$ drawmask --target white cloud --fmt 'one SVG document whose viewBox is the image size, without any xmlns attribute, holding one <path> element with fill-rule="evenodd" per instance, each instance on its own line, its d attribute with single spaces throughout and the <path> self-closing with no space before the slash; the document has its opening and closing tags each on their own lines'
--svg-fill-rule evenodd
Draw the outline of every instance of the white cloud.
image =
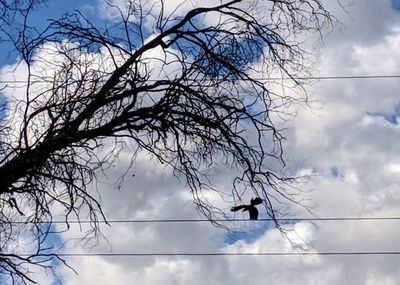
<svg viewBox="0 0 400 285">
<path fill-rule="evenodd" d="M 157 19 L 161 15 L 172 23 L 176 18 L 184 16 L 189 10 L 200 6 L 205 7 L 218 5 L 219 3 L 212 0 L 167 0 L 163 1 L 151 0 L 144 1 L 132 0 L 110 0 L 108 1 L 98 0 L 98 13 L 102 19 L 109 21 L 117 21 L 123 18 L 127 19 L 129 22 L 136 23 L 141 26 L 142 31 L 147 32 L 153 32 L 157 23 Z M 143 15 L 147 15 L 144 20 L 142 23 L 141 16 Z"/>
<path fill-rule="evenodd" d="M 287 125 L 285 154 L 291 165 L 302 165 L 304 169 L 311 169 L 315 174 L 306 187 L 314 190 L 304 198 L 310 198 L 316 214 L 322 217 L 399 216 L 398 206 L 400 202 L 400 161 L 399 126 L 387 121 L 382 114 L 393 114 L 400 100 L 398 94 L 400 83 L 392 79 L 374 80 L 341 80 L 323 81 L 310 87 L 309 92 L 310 98 L 319 100 L 321 108 L 312 110 L 301 108 L 297 110 L 298 116 Z M 276 257 L 196 257 L 190 258 L 176 257 L 114 258 L 104 257 L 70 258 L 69 263 L 78 270 L 79 276 L 64 267 L 57 268 L 67 284 L 112 284 L 125 285 L 134 283 L 147 284 L 242 284 L 251 282 L 256 285 L 267 284 L 351 284 L 384 285 L 395 284 L 400 278 L 396 256 L 280 256 Z M 322 75 L 400 74 L 400 31 L 398 27 L 398 14 L 390 10 L 390 1 L 355 1 L 348 14 L 339 15 L 346 23 L 347 27 L 341 32 L 329 36 L 320 55 L 318 67 Z M 268 229 L 255 240 L 240 240 L 228 245 L 224 243 L 226 231 L 203 223 L 183 224 L 115 224 L 102 230 L 109 242 L 102 241 L 98 247 L 89 248 L 69 242 L 65 251 L 90 252 L 293 252 L 294 250 L 276 229 Z M 178 183 L 169 169 L 152 163 L 146 156 L 140 154 L 120 191 L 113 189 L 112 183 L 101 184 L 99 188 L 105 212 L 110 219 L 129 219 L 198 217 L 184 183 Z M 304 239 L 313 251 L 386 251 L 397 250 L 399 230 L 398 221 L 371 221 L 353 222 L 329 221 L 331 222 L 299 223 L 294 225 L 299 243 Z M 120 156 L 120 163 L 110 173 L 110 180 L 129 164 L 127 148 Z M 63 237 L 64 241 L 81 235 L 79 229 L 74 226 Z M 221 186 L 229 189 L 223 172 L 216 180 Z M 300 217 L 309 214 L 301 209 L 297 209 Z M 229 205 L 221 204 L 223 208 L 229 209 Z"/>
</svg>

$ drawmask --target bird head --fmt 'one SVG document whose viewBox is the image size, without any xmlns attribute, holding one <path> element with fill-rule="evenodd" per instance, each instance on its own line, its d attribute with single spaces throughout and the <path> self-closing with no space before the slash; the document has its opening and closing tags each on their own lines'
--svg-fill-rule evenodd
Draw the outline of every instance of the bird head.
<svg viewBox="0 0 400 285">
<path fill-rule="evenodd" d="M 253 199 L 251 199 L 250 204 L 253 205 L 258 205 L 262 203 L 262 199 L 258 197 L 257 197 Z"/>
</svg>

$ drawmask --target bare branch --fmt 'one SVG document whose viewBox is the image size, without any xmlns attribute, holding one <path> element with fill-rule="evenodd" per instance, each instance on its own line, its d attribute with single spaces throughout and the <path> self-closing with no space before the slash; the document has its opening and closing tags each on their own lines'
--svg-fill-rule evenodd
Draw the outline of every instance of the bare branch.
<svg viewBox="0 0 400 285">
<path fill-rule="evenodd" d="M 54 207 L 63 208 L 67 227 L 70 217 L 79 218 L 84 212 L 93 223 L 86 237 L 96 238 L 100 236 L 98 221 L 105 219 L 97 195 L 90 190 L 90 185 L 114 163 L 118 152 L 130 141 L 136 148 L 132 155 L 132 162 L 138 152 L 147 152 L 159 161 L 172 167 L 176 176 L 185 181 L 200 212 L 218 226 L 227 226 L 215 221 L 228 214 L 206 199 L 204 192 L 213 191 L 234 204 L 252 196 L 261 197 L 267 213 L 284 235 L 284 230 L 276 219 L 289 205 L 302 204 L 297 198 L 296 177 L 286 177 L 281 170 L 285 167 L 282 144 L 284 132 L 276 127 L 277 118 L 292 104 L 307 101 L 306 93 L 297 98 L 280 93 L 260 79 L 280 74 L 292 79 L 292 83 L 303 92 L 301 82 L 295 80 L 310 71 L 308 61 L 309 53 L 299 39 L 304 32 L 322 33 L 324 29 L 333 27 L 336 21 L 318 0 L 247 1 L 243 0 L 223 1 L 217 6 L 194 7 L 181 15 L 178 8 L 166 15 L 163 1 L 147 2 L 141 6 L 138 2 L 125 0 L 123 7 L 115 6 L 112 1 L 104 1 L 117 12 L 112 26 L 98 27 L 78 12 L 53 21 L 41 32 L 32 33 L 25 25 L 15 43 L 22 56 L 19 66 L 28 75 L 24 93 L 8 89 L 7 116 L 0 129 L 0 219 L 1 223 L 0 254 L 0 269 L 14 281 L 33 282 L 29 272 L 30 264 L 51 268 L 51 262 L 58 257 L 54 251 L 50 256 L 46 243 L 50 231 Z M 232 190 L 228 192 L 216 188 L 209 176 L 209 169 L 221 162 L 238 175 L 232 179 Z M 19 255 L 13 245 L 26 232 L 35 242 L 32 256 Z M 145 26 L 144 21 L 153 18 L 153 26 Z"/>
</svg>

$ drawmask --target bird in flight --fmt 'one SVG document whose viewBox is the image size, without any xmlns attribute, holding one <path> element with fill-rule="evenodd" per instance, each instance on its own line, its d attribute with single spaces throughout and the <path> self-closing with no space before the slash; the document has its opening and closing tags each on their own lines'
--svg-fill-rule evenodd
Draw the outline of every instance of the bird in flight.
<svg viewBox="0 0 400 285">
<path fill-rule="evenodd" d="M 248 205 L 244 205 L 236 206 L 231 208 L 231 211 L 235 212 L 240 210 L 243 209 L 243 213 L 245 211 L 249 211 L 250 220 L 257 220 L 258 218 L 258 211 L 256 207 L 255 206 L 260 204 L 262 203 L 262 199 L 258 197 L 255 198 L 250 200 L 250 204 Z"/>
</svg>

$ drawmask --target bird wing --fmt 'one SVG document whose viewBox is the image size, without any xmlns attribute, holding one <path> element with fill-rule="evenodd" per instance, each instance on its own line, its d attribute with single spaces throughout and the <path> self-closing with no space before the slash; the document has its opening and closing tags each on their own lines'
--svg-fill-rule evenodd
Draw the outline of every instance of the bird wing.
<svg viewBox="0 0 400 285">
<path fill-rule="evenodd" d="M 236 206 L 231 208 L 231 211 L 235 212 L 240 210 L 246 207 L 246 205 L 239 205 L 241 206 Z"/>
</svg>

